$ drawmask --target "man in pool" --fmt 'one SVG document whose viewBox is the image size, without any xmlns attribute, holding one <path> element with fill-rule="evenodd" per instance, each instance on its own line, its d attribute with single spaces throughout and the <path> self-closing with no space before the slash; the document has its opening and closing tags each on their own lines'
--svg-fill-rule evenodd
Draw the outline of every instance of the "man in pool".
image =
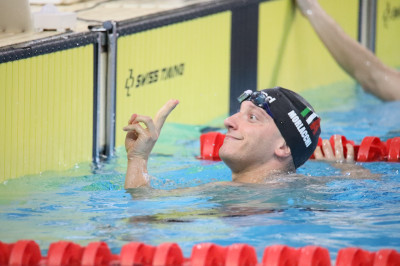
<svg viewBox="0 0 400 266">
<path fill-rule="evenodd" d="M 220 157 L 232 171 L 232 178 L 233 182 L 250 183 L 262 183 L 277 175 L 293 173 L 296 169 L 307 161 L 313 153 L 317 145 L 320 132 L 320 119 L 308 102 L 295 92 L 279 87 L 253 92 L 249 90 L 245 91 L 238 99 L 241 104 L 240 111 L 226 119 L 224 124 L 227 129 L 227 133 L 223 144 L 219 152 Z M 133 188 L 148 185 L 150 181 L 147 170 L 147 164 L 150 153 L 156 142 L 166 118 L 179 102 L 175 100 L 169 100 L 158 112 L 153 121 L 150 117 L 134 114 L 130 119 L 128 124 L 124 129 L 127 133 L 125 143 L 128 161 L 125 183 L 125 188 Z"/>
</svg>

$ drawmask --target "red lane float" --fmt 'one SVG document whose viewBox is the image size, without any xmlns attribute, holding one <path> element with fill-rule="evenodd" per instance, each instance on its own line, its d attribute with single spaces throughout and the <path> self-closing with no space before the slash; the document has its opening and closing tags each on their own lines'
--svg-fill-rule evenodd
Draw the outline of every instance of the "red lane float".
<svg viewBox="0 0 400 266">
<path fill-rule="evenodd" d="M 1 242 L 0 243 L 0 265 L 8 265 L 9 263 L 9 259 L 11 251 L 13 247 L 13 244 L 8 244 Z"/>
<path fill-rule="evenodd" d="M 111 262 L 118 259 L 118 257 L 112 254 L 108 246 L 105 242 L 92 242 L 85 248 L 82 256 L 81 265 L 83 266 L 104 265 L 110 265 Z"/>
<path fill-rule="evenodd" d="M 396 162 L 400 162 L 400 137 L 389 139 L 385 142 L 381 141 L 379 137 L 369 136 L 365 137 L 359 145 L 354 144 L 354 141 L 347 140 L 344 136 L 341 136 L 343 145 L 344 154 L 345 158 L 347 155 L 347 151 L 346 144 L 351 144 L 354 148 L 354 157 L 355 161 L 362 162 L 374 162 L 381 161 Z M 334 135 L 330 139 L 331 145 L 334 151 Z M 322 140 L 320 145 L 319 142 L 318 146 L 322 147 Z"/>
<path fill-rule="evenodd" d="M 374 162 L 379 161 L 400 162 L 400 137 L 396 137 L 389 139 L 385 142 L 381 141 L 379 137 L 369 136 L 365 137 L 359 145 L 355 144 L 353 140 L 348 140 L 345 136 L 341 136 L 343 147 L 344 156 L 347 157 L 347 149 L 346 144 L 351 144 L 354 148 L 354 160 L 360 162 Z M 199 159 L 218 161 L 221 160 L 219 156 L 219 150 L 223 143 L 225 136 L 224 134 L 217 132 L 209 132 L 200 136 L 200 155 Z M 334 135 L 329 140 L 334 152 Z M 322 140 L 320 137 L 317 146 L 322 147 Z M 310 158 L 315 159 L 313 154 Z"/>
<path fill-rule="evenodd" d="M 39 246 L 34 240 L 21 240 L 10 244 L 0 242 L 0 266 L 7 265 L 20 266 L 24 265 L 35 266 L 74 266 L 88 265 L 93 266 L 129 266 L 133 265 L 152 266 L 212 266 L 216 265 L 227 266 L 279 266 L 283 265 L 290 266 L 315 266 L 319 265 L 330 266 L 331 262 L 329 252 L 326 248 L 318 246 L 307 246 L 299 248 L 295 248 L 284 245 L 274 245 L 265 248 L 262 261 L 258 262 L 255 248 L 247 244 L 236 243 L 226 247 L 211 243 L 203 243 L 193 246 L 190 258 L 185 258 L 179 245 L 175 243 L 163 243 L 158 246 L 153 246 L 138 242 L 127 243 L 122 247 L 120 255 L 112 254 L 106 242 L 93 242 L 84 247 L 72 242 L 64 241 L 55 242 L 50 245 L 47 257 L 42 257 Z M 400 265 L 400 253 L 392 249 L 383 249 L 373 252 L 354 247 L 350 247 L 339 250 L 335 266 L 387 266 Z"/>
<path fill-rule="evenodd" d="M 121 266 L 136 265 L 152 265 L 153 259 L 155 253 L 156 247 L 144 244 L 144 243 L 137 242 L 134 242 L 127 244 L 122 247 L 120 255 L 120 262 Z"/>
<path fill-rule="evenodd" d="M 297 249 L 283 245 L 275 245 L 266 248 L 263 255 L 262 264 L 264 266 L 275 265 L 298 266 L 316 266 L 320 265 L 329 266 L 331 265 L 329 253 L 327 249 L 321 247 L 315 246 L 308 246 Z"/>
<path fill-rule="evenodd" d="M 221 160 L 219 156 L 219 150 L 223 143 L 226 135 L 218 132 L 207 132 L 209 133 L 202 134 L 200 137 L 200 155 L 199 159 L 218 161 L 220 161 Z"/>
<path fill-rule="evenodd" d="M 400 160 L 400 137 L 397 137 L 387 140 L 386 145 L 387 143 L 387 160 L 390 162 L 399 162 Z"/>
<path fill-rule="evenodd" d="M 344 248 L 346 249 L 341 249 L 338 254 L 336 262 L 336 266 L 360 266 L 358 265 L 373 266 L 374 264 L 374 259 L 375 253 L 364 250 L 357 248 Z"/>
<path fill-rule="evenodd" d="M 280 265 L 293 266 L 297 266 L 298 250 L 294 248 L 283 245 L 275 245 L 265 248 L 262 260 L 262 265 Z"/>
<path fill-rule="evenodd" d="M 227 252 L 226 248 L 215 244 L 209 243 L 201 243 L 203 244 L 199 244 L 195 245 L 192 249 L 191 262 L 194 265 L 210 266 L 217 265 L 224 265 L 226 257 Z"/>
<path fill-rule="evenodd" d="M 29 265 L 35 266 L 38 265 L 42 258 L 40 249 L 38 244 L 32 240 L 20 240 L 13 245 L 10 255 L 8 265 L 12 266 Z"/>
<path fill-rule="evenodd" d="M 321 265 L 330 266 L 331 264 L 329 252 L 326 248 L 321 247 L 317 246 L 307 246 L 300 249 L 299 260 L 298 266 L 316 266 Z"/>
<path fill-rule="evenodd" d="M 376 266 L 383 266 L 396 265 L 400 265 L 400 253 L 399 253 L 392 249 L 382 249 L 375 253 L 374 261 L 373 265 Z"/>
<path fill-rule="evenodd" d="M 167 266 L 182 265 L 184 261 L 184 258 L 180 247 L 175 243 L 164 243 L 159 246 L 156 249 L 153 260 L 153 264 L 151 265 L 163 265 Z"/>
<path fill-rule="evenodd" d="M 257 257 L 255 248 L 249 245 L 245 244 L 240 244 L 236 243 L 238 244 L 233 244 L 227 248 L 227 252 L 225 260 L 225 265 L 239 266 L 244 265 L 257 265 Z"/>
<path fill-rule="evenodd" d="M 383 161 L 385 160 L 387 155 L 386 150 L 386 144 L 383 142 L 377 137 L 365 137 L 362 141 L 359 148 L 357 156 L 354 157 L 357 158 L 357 161 L 364 162 L 379 161 Z"/>
<path fill-rule="evenodd" d="M 79 245 L 72 242 L 66 241 L 59 241 L 51 244 L 48 251 L 47 264 L 53 266 L 72 265 L 70 266 L 80 265 L 84 248 Z"/>
</svg>

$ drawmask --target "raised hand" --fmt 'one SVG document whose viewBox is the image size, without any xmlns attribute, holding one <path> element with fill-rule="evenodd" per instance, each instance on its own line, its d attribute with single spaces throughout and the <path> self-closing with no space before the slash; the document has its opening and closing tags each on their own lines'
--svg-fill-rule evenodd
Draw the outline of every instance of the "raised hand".
<svg viewBox="0 0 400 266">
<path fill-rule="evenodd" d="M 133 114 L 128 122 L 128 125 L 122 129 L 127 132 L 125 143 L 125 147 L 127 152 L 128 164 L 127 172 L 125 182 L 125 188 L 129 188 L 142 186 L 148 184 L 149 181 L 147 171 L 147 162 L 150 154 L 159 136 L 164 123 L 168 116 L 180 101 L 176 100 L 169 100 L 157 113 L 154 120 L 147 116 Z"/>
</svg>

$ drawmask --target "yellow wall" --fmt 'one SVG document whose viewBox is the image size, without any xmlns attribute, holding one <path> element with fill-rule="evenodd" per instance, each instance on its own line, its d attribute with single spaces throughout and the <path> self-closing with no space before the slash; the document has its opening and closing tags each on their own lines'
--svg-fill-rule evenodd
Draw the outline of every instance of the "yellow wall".
<svg viewBox="0 0 400 266">
<path fill-rule="evenodd" d="M 38 174 L 47 170 L 61 170 L 71 168 L 75 163 L 92 160 L 93 88 L 93 45 L 87 46 L 0 64 L 0 181 L 28 174 Z"/>
<path fill-rule="evenodd" d="M 376 55 L 386 64 L 393 67 L 400 68 L 400 0 L 381 0 L 377 2 L 376 41 Z"/>
<path fill-rule="evenodd" d="M 230 47 L 231 15 L 230 11 L 221 13 L 179 23 L 118 38 L 117 75 L 116 146 L 122 145 L 126 134 L 121 130 L 133 112 L 153 117 L 157 110 L 170 98 L 180 99 L 180 103 L 170 116 L 167 121 L 190 124 L 204 124 L 220 116 L 227 115 L 229 108 Z M 151 82 L 142 84 L 142 76 L 153 71 Z M 173 68 L 177 67 L 178 71 L 172 71 L 167 79 L 165 69 Z"/>
<path fill-rule="evenodd" d="M 304 90 L 329 84 L 351 80 L 337 64 L 331 56 L 310 25 L 297 8 L 293 6 L 293 1 L 289 0 L 280 0 L 265 2 L 260 4 L 259 13 L 259 36 L 258 67 L 258 89 L 261 89 L 279 85 L 300 92 Z M 357 39 L 358 25 L 358 0 L 318 0 L 321 5 L 343 28 L 352 38 Z"/>
<path fill-rule="evenodd" d="M 93 44 L 82 47 L 0 64 L 0 181 L 28 174 L 37 174 L 43 171 L 69 169 L 76 163 L 92 160 L 93 124 L 93 91 L 94 69 Z M 116 147 L 123 145 L 125 134 L 122 129 L 133 112 L 151 116 L 170 98 L 177 98 L 181 102 L 167 121 L 188 124 L 203 124 L 227 115 L 229 110 L 231 25 L 231 11 L 219 13 L 118 38 L 116 114 Z M 300 92 L 334 84 L 342 84 L 344 89 L 349 87 L 350 97 L 353 88 L 345 85 L 355 83 L 338 65 L 321 42 L 309 23 L 293 5 L 293 0 L 277 0 L 259 3 L 258 74 L 257 89 L 279 85 Z M 400 0 L 378 0 L 376 53 L 385 63 L 400 68 Z M 357 39 L 359 0 L 319 0 L 320 4 L 342 27 L 352 38 Z M 327 95 L 336 93 L 327 91 L 324 100 L 329 101 Z M 146 82 L 140 83 L 147 73 Z"/>
</svg>

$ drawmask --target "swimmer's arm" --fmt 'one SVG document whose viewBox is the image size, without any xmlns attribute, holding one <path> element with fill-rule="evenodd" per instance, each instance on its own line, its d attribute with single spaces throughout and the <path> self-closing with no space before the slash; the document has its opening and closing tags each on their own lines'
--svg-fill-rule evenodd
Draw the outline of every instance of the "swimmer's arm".
<svg viewBox="0 0 400 266">
<path fill-rule="evenodd" d="M 365 90 L 384 100 L 400 100 L 400 72 L 385 65 L 369 50 L 347 35 L 343 30 L 323 9 L 316 0 L 296 0 L 299 8 L 303 14 L 307 18 L 314 29 L 331 54 L 341 67 L 351 76 L 356 79 Z"/>
<path fill-rule="evenodd" d="M 129 159 L 128 157 L 128 162 L 126 175 L 125 182 L 125 187 L 126 189 L 131 188 L 135 188 L 149 185 L 150 178 L 149 177 L 147 169 L 147 160 L 139 158 Z"/>
<path fill-rule="evenodd" d="M 174 100 L 169 100 L 157 113 L 153 121 L 150 117 L 134 114 L 130 119 L 127 126 L 122 129 L 127 132 L 125 142 L 125 146 L 127 153 L 128 164 L 125 181 L 125 188 L 134 188 L 148 185 L 150 180 L 148 175 L 147 166 L 148 159 L 153 148 L 160 134 L 163 124 L 170 113 L 180 101 Z"/>
<path fill-rule="evenodd" d="M 378 179 L 382 176 L 380 174 L 376 174 L 372 173 L 367 169 L 362 166 L 357 164 L 343 163 L 332 163 L 332 166 L 340 170 L 342 174 L 342 176 L 354 179 Z"/>
</svg>

